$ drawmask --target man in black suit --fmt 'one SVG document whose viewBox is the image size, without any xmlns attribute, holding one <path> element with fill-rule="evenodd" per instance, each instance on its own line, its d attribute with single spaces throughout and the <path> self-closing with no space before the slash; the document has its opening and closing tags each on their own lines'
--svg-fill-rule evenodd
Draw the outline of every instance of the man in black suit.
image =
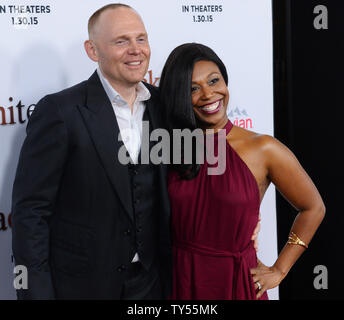
<svg viewBox="0 0 344 320">
<path fill-rule="evenodd" d="M 84 45 L 89 58 L 98 63 L 98 68 L 89 79 L 63 91 L 45 96 L 37 105 L 29 121 L 26 138 L 22 148 L 13 189 L 13 251 L 16 264 L 26 266 L 28 270 L 28 290 L 20 289 L 17 293 L 19 299 L 163 299 L 169 296 L 171 279 L 171 250 L 169 230 L 169 205 L 166 187 L 166 168 L 162 165 L 140 164 L 140 149 L 142 134 L 142 121 L 149 121 L 151 130 L 161 126 L 158 95 L 153 87 L 142 82 L 149 66 L 150 50 L 146 31 L 140 16 L 131 8 L 123 4 L 107 5 L 95 12 L 89 20 L 89 38 Z M 127 165 L 121 164 L 118 158 L 118 151 L 124 144 L 132 161 Z M 131 134 L 123 142 L 118 139 L 119 133 L 129 130 Z"/>
</svg>

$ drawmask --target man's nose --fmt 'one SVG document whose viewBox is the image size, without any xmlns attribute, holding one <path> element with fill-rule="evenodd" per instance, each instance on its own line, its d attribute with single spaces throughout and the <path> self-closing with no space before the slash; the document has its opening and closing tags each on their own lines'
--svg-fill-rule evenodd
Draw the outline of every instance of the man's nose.
<svg viewBox="0 0 344 320">
<path fill-rule="evenodd" d="M 138 54 L 140 53 L 140 49 L 139 44 L 135 41 L 131 41 L 130 44 L 129 49 L 129 53 L 132 54 Z"/>
</svg>

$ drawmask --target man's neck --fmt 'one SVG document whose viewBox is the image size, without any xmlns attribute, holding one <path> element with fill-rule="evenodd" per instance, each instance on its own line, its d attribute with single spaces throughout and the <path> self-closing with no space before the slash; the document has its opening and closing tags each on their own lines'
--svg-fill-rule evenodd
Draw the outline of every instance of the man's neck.
<svg viewBox="0 0 344 320">
<path fill-rule="evenodd" d="M 110 85 L 114 88 L 127 103 L 130 107 L 132 112 L 133 112 L 133 106 L 135 102 L 137 94 L 136 89 L 137 84 L 131 86 L 127 86 L 127 85 L 122 86 L 118 84 L 115 84 L 111 81 L 109 81 Z"/>
<path fill-rule="evenodd" d="M 133 108 L 136 98 L 137 93 L 136 90 L 138 83 L 132 84 L 133 85 L 128 85 L 128 83 L 119 83 L 114 81 L 109 77 L 104 74 L 100 68 L 99 72 L 100 71 L 103 77 L 107 80 L 110 85 L 127 103 L 130 107 L 131 111 L 132 114 L 133 112 Z"/>
</svg>

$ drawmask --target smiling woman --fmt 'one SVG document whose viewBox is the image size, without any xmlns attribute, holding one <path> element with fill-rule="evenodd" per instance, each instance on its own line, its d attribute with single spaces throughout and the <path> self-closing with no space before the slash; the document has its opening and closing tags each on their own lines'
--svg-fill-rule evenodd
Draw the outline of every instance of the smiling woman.
<svg viewBox="0 0 344 320">
<path fill-rule="evenodd" d="M 194 163 L 190 165 L 178 164 L 171 166 L 168 178 L 168 189 L 172 210 L 173 262 L 173 286 L 172 299 L 243 299 L 268 299 L 266 291 L 279 285 L 296 261 L 307 247 L 324 216 L 325 210 L 322 200 L 316 188 L 291 151 L 273 137 L 256 133 L 233 125 L 227 116 L 227 108 L 229 99 L 227 71 L 222 62 L 211 49 L 201 44 L 189 43 L 180 46 L 173 50 L 164 67 L 160 82 L 160 92 L 164 107 L 166 125 L 169 130 L 201 128 L 206 133 L 206 129 L 216 129 L 213 136 L 215 149 L 220 143 L 219 128 L 226 131 L 225 147 L 219 150 L 225 158 L 225 171 L 217 175 L 208 175 L 208 169 L 212 165 L 206 161 L 202 164 Z M 252 240 L 252 234 L 259 219 L 260 204 L 268 187 L 272 182 L 284 196 L 299 212 L 291 229 L 291 236 L 273 266 L 269 267 L 258 261 Z"/>
</svg>

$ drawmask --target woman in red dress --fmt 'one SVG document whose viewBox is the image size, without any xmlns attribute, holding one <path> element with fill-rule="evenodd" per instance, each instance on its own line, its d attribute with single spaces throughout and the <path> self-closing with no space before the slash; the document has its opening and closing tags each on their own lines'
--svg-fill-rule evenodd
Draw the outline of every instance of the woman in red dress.
<svg viewBox="0 0 344 320">
<path fill-rule="evenodd" d="M 223 63 L 211 49 L 201 44 L 192 43 L 182 45 L 173 50 L 164 67 L 160 82 L 160 92 L 163 103 L 167 127 L 171 132 L 175 129 L 193 129 L 201 128 L 204 132 L 205 146 L 208 138 L 213 138 L 215 151 L 221 142 L 220 136 L 225 138 L 225 147 L 219 150 L 225 157 L 225 171 L 211 176 L 208 170 L 215 166 L 205 159 L 203 164 L 197 163 L 195 156 L 191 164 L 182 163 L 171 166 L 168 189 L 171 203 L 173 244 L 173 288 L 172 299 L 267 299 L 266 290 L 278 286 L 307 246 L 324 217 L 325 209 L 323 202 L 316 188 L 291 151 L 273 137 L 259 134 L 233 125 L 227 117 L 227 107 L 229 99 L 227 71 Z M 260 203 L 271 182 L 299 212 L 291 229 L 291 236 L 273 266 L 269 267 L 258 261 L 251 237 L 258 220 Z M 220 128 L 225 130 L 225 135 L 220 135 Z M 213 134 L 209 135 L 207 129 L 213 129 Z M 188 151 L 183 148 L 182 155 Z"/>
</svg>

